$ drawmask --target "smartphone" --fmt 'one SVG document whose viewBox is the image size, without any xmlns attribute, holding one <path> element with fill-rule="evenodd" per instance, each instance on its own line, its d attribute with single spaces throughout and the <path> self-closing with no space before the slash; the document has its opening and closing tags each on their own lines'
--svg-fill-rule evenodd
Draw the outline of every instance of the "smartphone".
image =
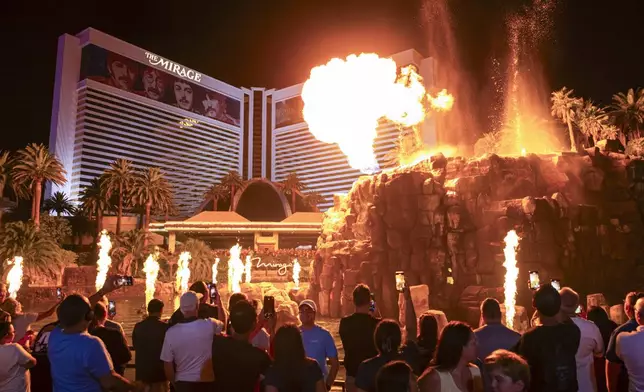
<svg viewBox="0 0 644 392">
<path fill-rule="evenodd" d="M 217 298 L 217 288 L 215 283 L 209 283 L 209 289 L 210 299 L 211 303 L 215 303 Z"/>
<path fill-rule="evenodd" d="M 132 276 L 119 276 L 117 279 L 117 284 L 119 287 L 126 286 L 133 286 L 134 281 Z"/>
<path fill-rule="evenodd" d="M 404 271 L 398 271 L 395 273 L 396 285 L 396 290 L 402 293 L 405 287 L 405 280 Z"/>
<path fill-rule="evenodd" d="M 58 300 L 61 300 L 62 298 L 62 289 L 61 287 L 57 287 L 56 290 L 56 295 Z"/>
<path fill-rule="evenodd" d="M 579 305 L 575 311 L 576 314 L 581 314 L 583 310 L 581 305 Z"/>
<path fill-rule="evenodd" d="M 560 281 L 559 279 L 552 279 L 551 282 L 552 287 L 556 289 L 557 291 L 561 290 L 561 286 Z"/>
<path fill-rule="evenodd" d="M 540 286 L 540 282 L 539 275 L 538 271 L 529 271 L 529 288 L 533 290 L 537 290 Z"/>
<path fill-rule="evenodd" d="M 372 292 L 371 296 L 370 305 L 369 309 L 371 313 L 375 312 L 376 308 L 375 300 L 375 296 Z"/>
<path fill-rule="evenodd" d="M 275 309 L 275 298 L 272 296 L 264 296 L 263 301 L 263 308 L 264 318 L 266 319 L 270 319 L 275 317 L 276 310 Z"/>
<path fill-rule="evenodd" d="M 115 317 L 116 315 L 116 306 L 115 301 L 111 300 L 109 300 L 108 303 L 108 313 L 109 317 Z"/>
</svg>

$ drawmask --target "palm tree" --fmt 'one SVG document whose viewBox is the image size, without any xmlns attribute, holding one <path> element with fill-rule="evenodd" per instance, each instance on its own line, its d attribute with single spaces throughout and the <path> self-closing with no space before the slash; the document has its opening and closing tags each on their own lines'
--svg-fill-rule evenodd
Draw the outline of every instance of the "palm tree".
<svg viewBox="0 0 644 392">
<path fill-rule="evenodd" d="M 319 193 L 315 191 L 309 191 L 311 192 L 307 192 L 304 196 L 304 202 L 316 211 L 319 211 L 318 206 L 320 204 L 326 201 L 325 197 Z"/>
<path fill-rule="evenodd" d="M 181 245 L 180 250 L 181 252 L 185 251 L 189 251 L 191 255 L 190 267 L 191 273 L 191 280 L 195 281 L 197 280 L 212 281 L 212 265 L 214 264 L 215 260 L 214 254 L 212 250 L 204 241 L 197 239 L 189 238 Z"/>
<path fill-rule="evenodd" d="M 76 209 L 69 200 L 64 192 L 55 192 L 52 196 L 43 203 L 43 210 L 47 212 L 55 211 L 58 216 L 65 213 L 70 215 L 74 214 Z"/>
<path fill-rule="evenodd" d="M 173 197 L 171 187 L 164 175 L 158 167 L 152 167 L 136 173 L 134 183 L 132 194 L 132 200 L 136 206 L 143 206 L 145 210 L 145 222 L 144 229 L 146 233 L 149 233 L 149 228 L 152 206 L 162 207 L 173 204 Z M 147 246 L 147 235 L 143 246 Z"/>
<path fill-rule="evenodd" d="M 24 149 L 18 151 L 13 161 L 14 165 L 12 170 L 13 174 L 13 180 L 19 186 L 27 186 L 32 192 L 33 197 L 32 206 L 32 217 L 36 229 L 39 229 L 42 188 L 45 181 L 49 181 L 57 185 L 63 185 L 66 181 L 65 176 L 66 172 L 61 162 L 52 154 L 48 150 L 43 144 L 38 144 L 32 143 Z"/>
<path fill-rule="evenodd" d="M 39 231 L 33 222 L 26 222 L 18 221 L 6 224 L 0 236 L 0 260 L 5 260 L 13 258 L 15 256 L 23 256 L 26 265 L 31 263 L 40 264 L 46 264 L 56 259 L 56 252 L 59 248 L 54 241 Z"/>
<path fill-rule="evenodd" d="M 291 205 L 292 213 L 296 213 L 296 194 L 300 191 L 306 189 L 306 185 L 301 181 L 296 172 L 290 172 L 286 177 L 280 184 L 280 188 L 281 187 L 284 193 L 290 195 L 291 199 Z"/>
<path fill-rule="evenodd" d="M 106 194 L 102 188 L 103 178 L 97 177 L 90 181 L 90 184 L 84 187 L 80 192 L 81 210 L 88 215 L 90 221 L 95 215 L 97 224 L 97 233 L 102 232 L 102 222 L 103 212 L 108 209 L 109 204 Z"/>
<path fill-rule="evenodd" d="M 206 205 L 211 201 L 213 202 L 213 210 L 217 212 L 218 205 L 218 201 L 227 198 L 229 195 L 228 191 L 222 184 L 218 183 L 213 185 L 205 192 L 204 196 L 204 200 L 202 204 L 202 208 Z"/>
<path fill-rule="evenodd" d="M 130 230 L 114 237 L 114 245 L 111 256 L 121 260 L 118 269 L 120 274 L 127 275 L 137 275 L 139 263 L 143 262 L 143 258 L 146 253 L 148 238 L 148 233 L 142 230 Z M 132 263 L 134 263 L 134 269 L 132 272 Z"/>
<path fill-rule="evenodd" d="M 553 92 L 551 95 L 552 108 L 551 106 L 551 114 L 555 117 L 559 119 L 568 126 L 569 134 L 571 145 L 571 151 L 577 151 L 573 128 L 572 124 L 575 117 L 575 111 L 582 104 L 582 100 L 573 96 L 572 95 L 575 90 L 570 90 L 564 87 L 561 90 Z"/>
<path fill-rule="evenodd" d="M 576 122 L 581 132 L 585 135 L 588 141 L 592 136 L 593 143 L 595 143 L 602 139 L 605 133 L 605 128 L 608 127 L 608 116 L 603 108 L 595 106 L 591 101 L 583 102 L 583 105 L 578 108 L 575 115 Z"/>
<path fill-rule="evenodd" d="M 117 236 L 121 231 L 121 223 L 123 212 L 123 207 L 127 192 L 131 191 L 134 179 L 134 173 L 131 162 L 125 159 L 118 159 L 111 163 L 108 169 L 104 173 L 102 186 L 104 187 L 108 200 L 112 194 L 117 193 L 118 197 L 116 232 Z"/>
<path fill-rule="evenodd" d="M 8 151 L 0 151 L 0 204 L 4 197 L 4 188 L 9 182 L 10 175 L 11 171 L 10 160 L 10 155 Z M 0 206 L 0 228 L 2 225 L 2 209 Z"/>
<path fill-rule="evenodd" d="M 613 95 L 613 102 L 611 106 L 612 111 L 610 113 L 613 117 L 617 126 L 620 127 L 623 135 L 623 144 L 626 145 L 626 136 L 633 138 L 637 138 L 641 137 L 640 132 L 640 128 L 644 122 L 644 89 L 638 88 L 636 92 L 630 88 L 627 93 L 620 93 Z"/>
<path fill-rule="evenodd" d="M 220 181 L 221 185 L 228 190 L 230 201 L 230 206 L 229 210 L 232 211 L 233 209 L 234 197 L 238 189 L 242 188 L 244 186 L 245 182 L 236 170 L 230 170 Z"/>
</svg>

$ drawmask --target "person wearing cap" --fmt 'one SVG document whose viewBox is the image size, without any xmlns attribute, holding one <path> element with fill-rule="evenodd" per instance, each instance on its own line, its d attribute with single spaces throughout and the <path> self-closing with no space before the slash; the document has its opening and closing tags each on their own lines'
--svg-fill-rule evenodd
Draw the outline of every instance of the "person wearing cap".
<svg viewBox="0 0 644 392">
<path fill-rule="evenodd" d="M 196 392 L 209 391 L 213 388 L 214 375 L 212 371 L 212 344 L 214 335 L 222 333 L 223 325 L 221 321 L 210 318 L 202 319 L 198 318 L 199 305 L 202 295 L 192 291 L 188 291 L 180 297 L 180 309 L 184 319 L 168 329 L 165 336 L 160 358 L 164 363 L 164 372 L 167 378 L 173 385 L 176 392 L 192 391 Z"/>
<path fill-rule="evenodd" d="M 300 329 L 306 354 L 307 356 L 316 360 L 323 374 L 327 389 L 330 390 L 334 383 L 339 367 L 338 355 L 334 340 L 329 331 L 315 323 L 317 308 L 316 304 L 313 300 L 307 299 L 299 303 L 299 316 L 302 323 Z M 327 369 L 326 363 L 328 359 L 330 363 L 330 369 Z"/>
<path fill-rule="evenodd" d="M 597 392 L 597 386 L 594 368 L 595 357 L 599 357 L 603 356 L 604 350 L 604 345 L 600 330 L 593 322 L 582 318 L 577 315 L 576 311 L 579 305 L 579 296 L 575 291 L 568 287 L 564 287 L 559 291 L 561 298 L 561 310 L 562 316 L 570 318 L 580 331 L 580 343 L 576 354 L 577 376 L 579 387 L 579 392 Z"/>
<path fill-rule="evenodd" d="M 137 387 L 115 372 L 109 356 L 103 343 L 99 338 L 89 335 L 87 331 L 90 323 L 93 319 L 93 307 L 102 296 L 118 288 L 115 277 L 111 277 L 106 280 L 104 287 L 88 299 L 81 295 L 74 294 L 65 298 L 60 305 L 57 312 L 59 321 L 59 325 L 50 332 L 47 349 L 47 354 L 50 364 L 53 390 L 57 392 L 100 392 L 104 390 L 117 391 L 136 391 Z"/>
<path fill-rule="evenodd" d="M 215 305 L 208 303 L 210 299 L 210 291 L 207 284 L 203 281 L 196 281 L 190 286 L 189 290 L 201 295 L 199 305 L 198 318 L 204 319 L 207 318 L 212 318 L 220 320 L 225 324 L 226 322 L 226 315 L 225 310 L 221 302 L 221 296 L 217 293 L 216 297 L 213 298 Z M 172 315 L 168 323 L 171 327 L 184 319 L 183 314 L 178 308 Z"/>
<path fill-rule="evenodd" d="M 248 300 L 240 300 L 230 310 L 230 321 L 232 325 L 232 336 L 215 336 L 212 345 L 212 364 L 215 377 L 215 391 L 253 392 L 259 389 L 259 382 L 272 362 L 265 350 L 253 346 L 250 340 L 250 335 L 253 331 L 257 323 L 256 310 Z"/>
</svg>

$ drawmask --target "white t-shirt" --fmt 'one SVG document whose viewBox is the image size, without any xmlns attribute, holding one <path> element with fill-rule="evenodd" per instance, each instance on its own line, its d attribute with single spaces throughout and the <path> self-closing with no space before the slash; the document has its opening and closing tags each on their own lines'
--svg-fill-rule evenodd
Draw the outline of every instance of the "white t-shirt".
<svg viewBox="0 0 644 392">
<path fill-rule="evenodd" d="M 572 317 L 571 319 L 581 332 L 580 342 L 576 356 L 578 387 L 579 392 L 595 392 L 597 391 L 594 367 L 594 360 L 595 356 L 601 356 L 604 351 L 604 342 L 598 327 L 591 321 L 576 317 Z"/>
<path fill-rule="evenodd" d="M 30 376 L 28 370 L 23 366 L 29 362 L 32 358 L 25 349 L 15 343 L 0 345 L 0 391 L 5 392 L 30 392 Z"/>
<path fill-rule="evenodd" d="M 214 381 L 214 375 L 212 369 L 212 346 L 213 336 L 222 332 L 224 326 L 221 321 L 209 318 L 210 319 L 199 319 L 189 322 L 179 323 L 169 328 L 166 333 L 161 353 L 160 359 L 165 362 L 173 362 L 176 366 L 175 381 L 204 382 Z"/>
<path fill-rule="evenodd" d="M 15 329 L 15 333 L 14 342 L 20 341 L 25 335 L 28 330 L 29 330 L 32 323 L 36 322 L 38 317 L 38 313 L 24 313 L 12 319 L 12 323 Z"/>
<path fill-rule="evenodd" d="M 639 326 L 635 332 L 629 333 L 622 333 L 618 335 L 616 342 L 616 352 L 618 357 L 622 359 L 628 371 L 629 381 L 629 392 L 640 392 L 644 391 L 644 326 Z"/>
</svg>

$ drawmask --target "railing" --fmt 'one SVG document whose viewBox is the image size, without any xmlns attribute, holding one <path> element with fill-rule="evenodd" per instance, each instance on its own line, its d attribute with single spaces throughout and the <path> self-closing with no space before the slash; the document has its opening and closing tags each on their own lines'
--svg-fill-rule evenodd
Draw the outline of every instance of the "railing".
<svg viewBox="0 0 644 392">
<path fill-rule="evenodd" d="M 341 388 L 343 392 L 345 391 L 345 380 L 335 380 L 333 386 Z M 125 365 L 126 369 L 134 369 L 135 367 L 134 363 L 128 363 Z M 341 366 L 345 365 L 343 360 L 339 360 L 339 365 Z M 130 351 L 133 352 L 135 351 L 133 346 L 129 346 Z"/>
</svg>

